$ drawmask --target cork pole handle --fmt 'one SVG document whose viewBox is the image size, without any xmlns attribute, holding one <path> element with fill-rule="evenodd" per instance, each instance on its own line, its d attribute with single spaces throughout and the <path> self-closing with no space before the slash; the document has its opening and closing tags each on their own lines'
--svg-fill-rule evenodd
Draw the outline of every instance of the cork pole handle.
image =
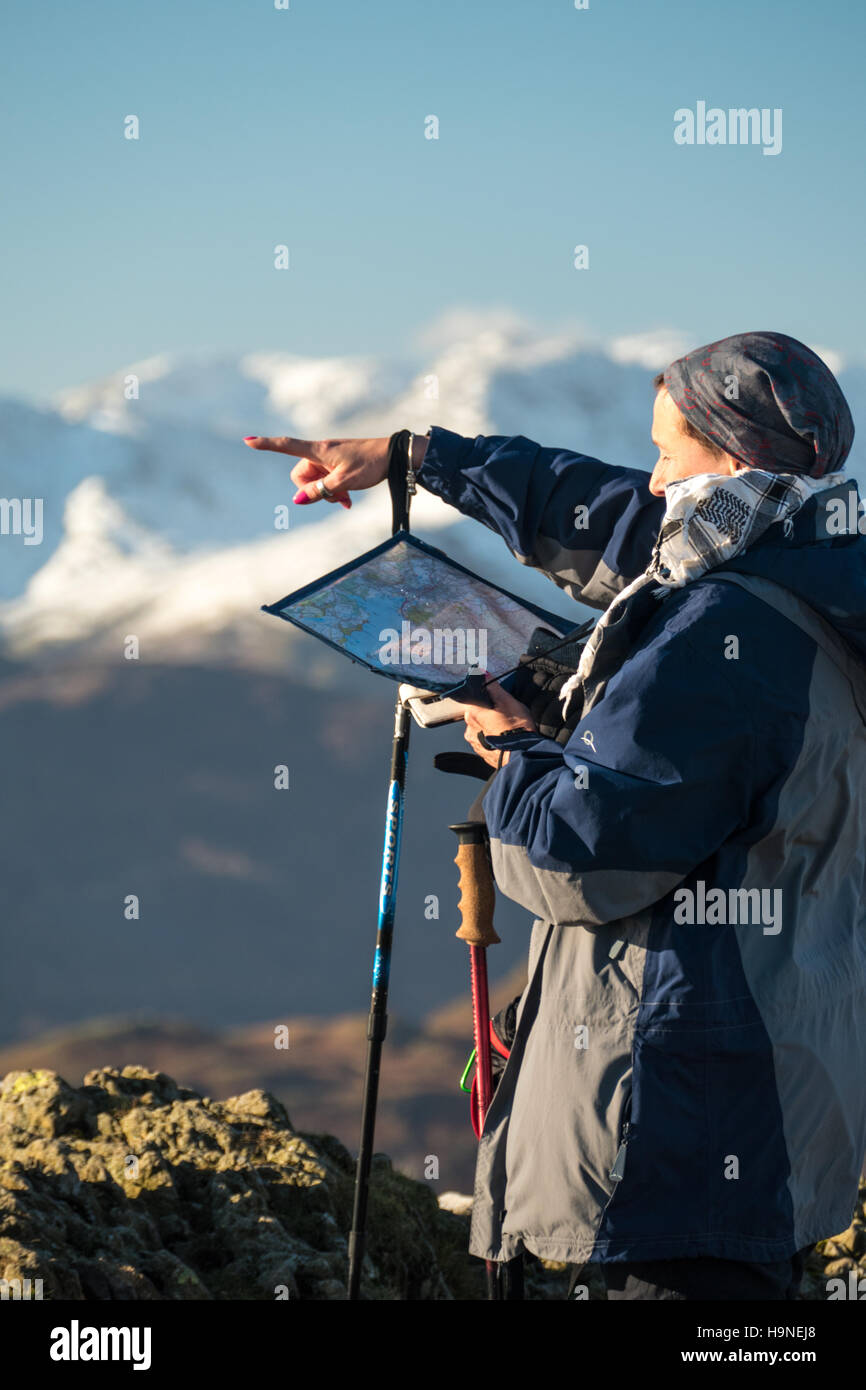
<svg viewBox="0 0 866 1390">
<path fill-rule="evenodd" d="M 461 916 L 461 925 L 455 935 L 471 946 L 485 947 L 501 942 L 493 924 L 495 901 L 494 884 L 485 827 L 481 822 L 467 822 L 449 827 L 457 834 L 459 842 L 455 862 L 458 868 L 460 899 L 458 905 Z"/>
</svg>

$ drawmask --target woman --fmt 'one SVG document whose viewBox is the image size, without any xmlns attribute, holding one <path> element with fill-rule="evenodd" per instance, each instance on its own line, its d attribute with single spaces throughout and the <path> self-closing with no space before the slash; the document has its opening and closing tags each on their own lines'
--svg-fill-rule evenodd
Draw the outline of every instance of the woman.
<svg viewBox="0 0 866 1390">
<path fill-rule="evenodd" d="M 601 1263 L 610 1298 L 793 1298 L 805 1248 L 849 1225 L 866 1147 L 866 932 L 866 537 L 839 520 L 857 513 L 843 469 L 854 435 L 849 409 L 829 368 L 804 345 L 779 333 L 747 333 L 705 346 L 672 363 L 657 381 L 652 434 L 660 456 L 651 476 L 513 436 L 466 439 L 436 427 L 415 443 L 419 482 L 464 513 L 497 530 L 519 560 L 542 570 L 577 599 L 605 611 L 563 693 L 581 714 L 566 745 L 538 733 L 526 708 L 497 689 L 494 710 L 466 708 L 466 738 L 497 771 L 483 799 L 497 885 L 536 918 L 513 1044 L 479 1146 L 470 1251 L 501 1262 L 525 1249 L 556 1261 Z M 299 501 L 340 500 L 385 478 L 388 440 L 307 441 L 252 438 L 251 445 L 304 456 L 293 472 Z"/>
</svg>

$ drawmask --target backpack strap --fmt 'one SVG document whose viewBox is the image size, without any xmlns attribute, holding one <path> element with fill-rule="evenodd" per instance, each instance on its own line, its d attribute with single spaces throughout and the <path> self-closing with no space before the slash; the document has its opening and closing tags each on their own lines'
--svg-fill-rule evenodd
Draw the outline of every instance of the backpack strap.
<svg viewBox="0 0 866 1390">
<path fill-rule="evenodd" d="M 854 700 L 861 718 L 866 724 L 866 672 L 853 656 L 848 646 L 828 622 L 789 589 L 767 578 L 728 571 L 703 575 L 702 580 L 722 581 L 735 584 L 757 597 L 780 613 L 809 636 L 845 675 L 851 687 Z"/>
</svg>

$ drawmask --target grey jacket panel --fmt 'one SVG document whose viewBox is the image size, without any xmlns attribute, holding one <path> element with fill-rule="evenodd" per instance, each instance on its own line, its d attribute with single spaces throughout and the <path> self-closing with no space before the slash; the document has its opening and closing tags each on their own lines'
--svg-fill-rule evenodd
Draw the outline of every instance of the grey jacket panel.
<svg viewBox="0 0 866 1390">
<path fill-rule="evenodd" d="M 777 607 L 819 642 L 809 697 L 811 721 L 801 756 L 781 792 L 775 831 L 751 850 L 744 886 L 782 890 L 782 930 L 769 937 L 749 926 L 736 927 L 744 970 L 774 1049 L 775 1067 L 791 1173 L 789 1183 L 795 1215 L 797 1248 L 845 1228 L 850 1220 L 850 1195 L 866 1156 L 866 1079 L 862 1068 L 866 1050 L 866 822 L 862 794 L 866 783 L 866 726 L 857 713 L 866 709 L 866 676 L 833 632 L 785 591 L 765 581 L 736 579 Z"/>
<path fill-rule="evenodd" d="M 589 1258 L 603 1210 L 617 1185 L 611 1174 L 631 1096 L 633 1034 L 641 997 L 649 914 L 618 921 L 613 935 L 610 928 L 556 927 L 538 921 L 533 926 L 529 980 L 521 1002 L 512 1054 L 497 1088 L 479 1148 L 469 1252 L 484 1258 L 506 1260 L 526 1248 L 544 1258 L 578 1262 Z"/>
<path fill-rule="evenodd" d="M 601 551 L 567 549 L 551 538 L 538 535 L 534 559 L 515 552 L 517 560 L 525 565 L 539 569 L 557 585 L 575 599 L 594 609 L 605 610 L 631 580 L 614 570 L 604 561 Z"/>
<path fill-rule="evenodd" d="M 505 894 L 534 914 L 543 914 L 543 919 L 558 926 L 577 925 L 599 925 L 642 910 L 663 898 L 681 879 L 683 875 L 669 871 L 646 872 L 635 870 L 598 870 L 582 874 L 535 868 L 529 861 L 523 848 L 491 838 L 490 849 L 496 883 Z"/>
</svg>

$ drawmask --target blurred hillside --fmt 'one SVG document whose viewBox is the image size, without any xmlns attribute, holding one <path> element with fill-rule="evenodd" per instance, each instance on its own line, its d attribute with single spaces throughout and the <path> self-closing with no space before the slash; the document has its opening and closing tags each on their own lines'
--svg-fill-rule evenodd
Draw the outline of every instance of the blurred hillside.
<svg viewBox="0 0 866 1390">
<path fill-rule="evenodd" d="M 303 1129 L 336 1135 L 352 1153 L 356 1152 L 366 1043 L 366 1011 L 332 1017 L 290 1017 L 234 1029 L 205 1029 L 177 1020 L 139 1016 L 104 1018 L 0 1047 L 0 1076 L 10 1071 L 57 1070 L 74 1084 L 95 1068 L 138 1065 L 144 1057 L 149 1068 L 183 1078 L 183 1084 L 218 1100 L 261 1087 L 276 1096 Z M 458 1084 L 472 1045 L 472 1018 L 467 976 L 466 987 L 456 1002 L 435 1011 L 417 1025 L 390 1014 L 376 1131 L 376 1148 L 388 1153 L 399 1170 L 421 1180 L 428 1154 L 438 1156 L 440 1176 L 435 1190 L 472 1192 L 476 1144 L 470 1125 L 468 1099 Z M 526 972 L 520 965 L 492 990 L 491 1007 L 497 1010 L 522 990 Z M 275 1048 L 275 1027 L 288 1026 L 289 1048 Z M 464 969 L 468 954 L 459 942 L 454 947 Z"/>
</svg>

